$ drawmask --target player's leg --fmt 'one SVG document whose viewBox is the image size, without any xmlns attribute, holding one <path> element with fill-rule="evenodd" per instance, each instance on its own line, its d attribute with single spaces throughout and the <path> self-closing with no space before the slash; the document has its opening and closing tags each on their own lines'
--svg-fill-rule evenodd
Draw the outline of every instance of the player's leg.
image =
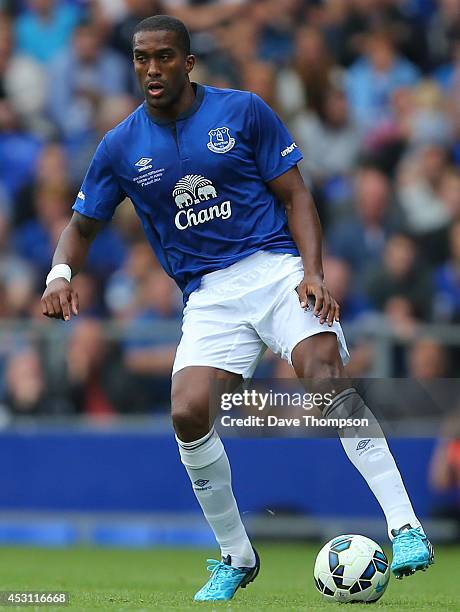
<svg viewBox="0 0 460 612">
<path fill-rule="evenodd" d="M 184 310 L 181 342 L 178 347 L 173 368 L 172 396 L 173 416 L 181 457 L 192 481 L 195 493 L 207 519 L 221 547 L 224 562 L 214 562 L 210 567 L 212 574 L 210 580 L 196 595 L 196 599 L 230 599 L 239 586 L 243 587 L 257 576 L 259 562 L 244 529 L 232 491 L 230 469 L 222 443 L 212 427 L 212 418 L 209 414 L 209 388 L 218 378 L 220 383 L 236 384 L 242 378 L 249 378 L 266 347 L 252 324 L 252 302 L 248 297 L 263 281 L 264 275 L 273 271 L 272 259 L 265 253 L 256 253 L 227 268 L 204 276 L 200 288 L 192 293 Z"/>
<path fill-rule="evenodd" d="M 300 342 L 292 352 L 292 363 L 298 378 L 317 382 L 326 391 L 332 379 L 335 392 L 334 400 L 325 413 L 329 418 L 351 416 L 355 419 L 367 418 L 370 424 L 365 433 L 356 428 L 344 428 L 339 433 L 341 442 L 348 457 L 363 476 L 379 502 L 386 516 L 389 534 L 406 524 L 419 528 L 420 523 L 416 517 L 393 457 L 388 447 L 384 434 L 375 418 L 360 396 L 347 380 L 339 353 L 336 334 L 326 332 L 309 337 Z"/>
<path fill-rule="evenodd" d="M 283 263 L 285 276 L 274 283 L 267 279 L 265 300 L 269 307 L 268 311 L 262 308 L 256 327 L 259 335 L 270 348 L 293 365 L 298 376 L 305 379 L 316 379 L 317 384 L 326 379 L 334 379 L 334 387 L 337 392 L 341 380 L 343 385 L 340 393 L 334 395 L 335 400 L 328 410 L 328 416 L 333 410 L 338 415 L 362 416 L 372 423 L 373 431 L 366 430 L 366 435 L 360 437 L 359 432 L 351 431 L 340 432 L 342 445 L 349 458 L 361 473 L 376 496 L 387 518 L 389 535 L 393 540 L 394 555 L 392 569 L 397 575 L 405 573 L 412 568 L 418 569 L 432 561 L 432 549 L 426 538 L 414 513 L 405 488 L 382 431 L 374 416 L 356 391 L 346 379 L 342 364 L 349 356 L 341 326 L 336 321 L 330 328 L 320 324 L 318 318 L 313 315 L 312 308 L 303 310 L 300 306 L 296 287 L 303 277 L 302 259 L 293 257 Z"/>
<path fill-rule="evenodd" d="M 172 417 L 181 458 L 189 476 L 197 499 L 221 549 L 222 561 L 214 561 L 211 567 L 212 577 L 194 597 L 198 600 L 207 600 L 230 599 L 239 587 L 244 587 L 257 576 L 259 565 L 259 561 L 248 537 L 240 516 L 236 501 L 232 490 L 230 465 L 222 441 L 214 429 L 210 409 L 210 387 L 216 380 L 230 392 L 240 383 L 242 376 L 210 367 L 199 366 L 183 368 L 174 374 L 172 382 Z"/>
<path fill-rule="evenodd" d="M 389 535 L 393 542 L 394 551 L 392 569 L 396 576 L 400 577 L 419 569 L 425 569 L 433 560 L 432 546 L 427 539 L 416 516 L 395 461 L 390 451 L 382 429 L 371 411 L 357 392 L 347 380 L 340 355 L 336 333 L 324 332 L 306 338 L 297 344 L 292 351 L 292 364 L 299 378 L 318 382 L 321 391 L 328 391 L 332 381 L 336 392 L 334 399 L 325 412 L 325 416 L 342 418 L 366 419 L 369 425 L 363 432 L 353 427 L 340 429 L 339 434 L 343 447 L 349 459 L 360 472 L 376 497 L 384 512 L 387 522 Z"/>
</svg>

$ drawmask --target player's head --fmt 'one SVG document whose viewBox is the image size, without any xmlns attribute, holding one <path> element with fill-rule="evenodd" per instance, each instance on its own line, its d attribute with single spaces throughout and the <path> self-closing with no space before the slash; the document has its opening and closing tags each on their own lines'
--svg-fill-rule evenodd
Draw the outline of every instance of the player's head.
<svg viewBox="0 0 460 612">
<path fill-rule="evenodd" d="M 155 109 L 166 109 L 179 100 L 189 80 L 188 76 L 193 68 L 195 61 L 194 56 L 190 54 L 190 37 L 186 27 L 181 21 L 173 17 L 165 15 L 157 15 L 143 20 L 136 26 L 133 37 L 133 55 L 135 71 L 148 105 Z"/>
</svg>

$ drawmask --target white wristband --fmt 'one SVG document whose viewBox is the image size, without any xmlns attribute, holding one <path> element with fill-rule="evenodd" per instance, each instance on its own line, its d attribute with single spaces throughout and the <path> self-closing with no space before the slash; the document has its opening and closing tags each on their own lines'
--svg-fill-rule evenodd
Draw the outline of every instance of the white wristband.
<svg viewBox="0 0 460 612">
<path fill-rule="evenodd" d="M 46 287 L 49 283 L 57 278 L 64 278 L 69 282 L 71 281 L 72 273 L 71 268 L 66 264 L 58 264 L 53 266 L 46 279 Z"/>
</svg>

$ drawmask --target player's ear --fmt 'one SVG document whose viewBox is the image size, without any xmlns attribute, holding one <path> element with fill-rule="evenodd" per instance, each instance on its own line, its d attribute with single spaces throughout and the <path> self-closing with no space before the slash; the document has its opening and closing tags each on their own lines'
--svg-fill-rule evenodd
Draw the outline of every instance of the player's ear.
<svg viewBox="0 0 460 612">
<path fill-rule="evenodd" d="M 186 58 L 186 71 L 188 75 L 193 69 L 195 64 L 196 59 L 194 55 L 188 55 Z"/>
</svg>

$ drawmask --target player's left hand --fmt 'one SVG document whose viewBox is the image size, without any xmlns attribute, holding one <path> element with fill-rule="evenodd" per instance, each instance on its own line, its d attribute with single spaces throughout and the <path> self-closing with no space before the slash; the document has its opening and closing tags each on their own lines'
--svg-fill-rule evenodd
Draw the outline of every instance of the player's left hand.
<svg viewBox="0 0 460 612">
<path fill-rule="evenodd" d="M 340 315 L 340 306 L 332 296 L 321 277 L 317 276 L 305 276 L 296 289 L 299 297 L 300 306 L 306 310 L 309 308 L 308 297 L 312 295 L 314 299 L 313 314 L 320 318 L 320 324 L 324 324 L 327 320 L 328 326 L 332 326 L 334 321 L 339 321 Z"/>
</svg>

